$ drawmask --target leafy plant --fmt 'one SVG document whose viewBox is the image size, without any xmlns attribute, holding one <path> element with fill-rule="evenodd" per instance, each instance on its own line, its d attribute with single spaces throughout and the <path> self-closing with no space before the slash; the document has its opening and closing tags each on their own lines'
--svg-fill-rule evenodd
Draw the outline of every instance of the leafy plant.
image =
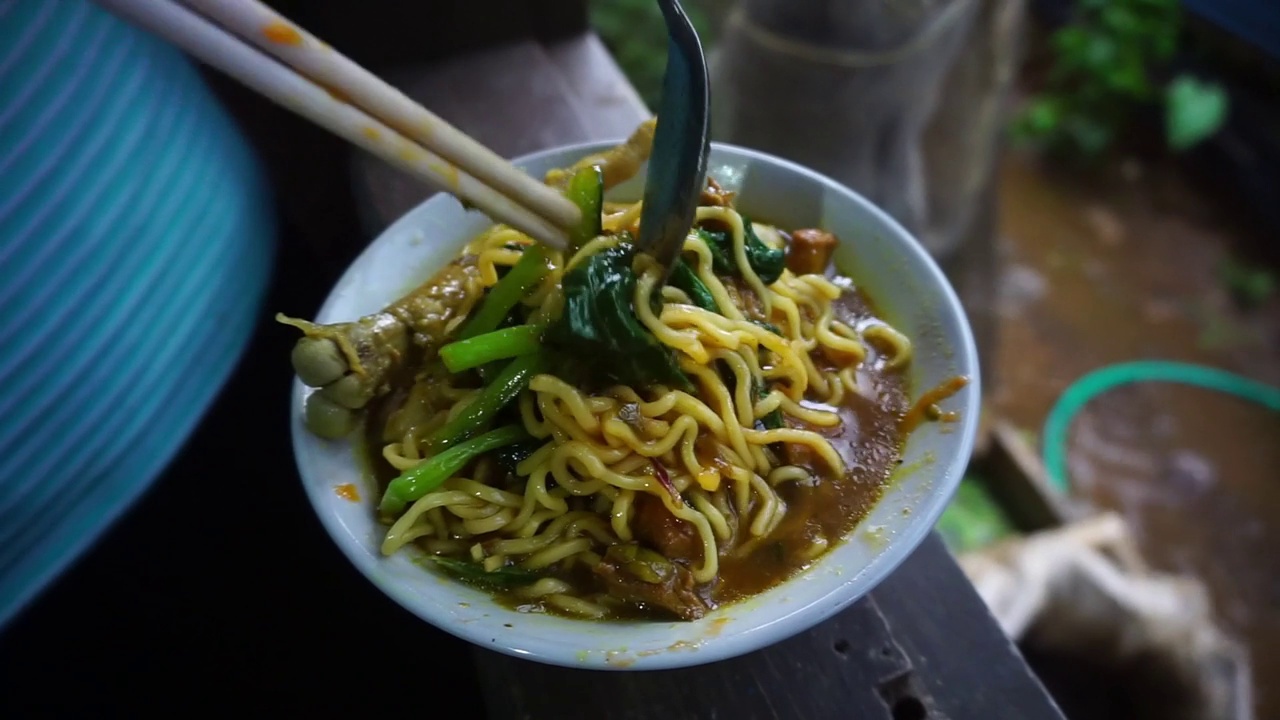
<svg viewBox="0 0 1280 720">
<path fill-rule="evenodd" d="M 1226 118 L 1228 103 L 1225 91 L 1216 84 L 1203 82 L 1189 76 L 1178 76 L 1165 89 L 1166 124 L 1166 140 L 1174 150 L 1184 150 L 1211 136 L 1219 129 Z"/>
<path fill-rule="evenodd" d="M 654 0 L 591 0 L 590 17 L 592 24 L 612 53 L 620 66 L 649 108 L 656 109 L 661 95 L 662 78 L 665 70 L 667 50 L 667 35 L 660 9 Z M 708 13 L 697 2 L 685 2 L 682 6 L 702 39 L 704 50 L 709 50 L 712 39 Z"/>
<path fill-rule="evenodd" d="M 1016 533 L 1016 529 L 1003 508 L 987 489 L 987 483 L 981 476 L 971 472 L 963 478 L 952 501 L 944 512 L 936 527 L 947 545 L 953 552 L 962 553 L 978 550 Z"/>
<path fill-rule="evenodd" d="M 1013 124 L 1014 138 L 1037 145 L 1049 152 L 1091 159 L 1102 155 L 1120 136 L 1138 109 L 1163 103 L 1166 146 L 1176 151 L 1186 150 L 1214 134 L 1226 119 L 1227 99 L 1224 90 L 1215 84 L 1181 74 L 1163 83 L 1158 77 L 1177 49 L 1183 24 L 1179 0 L 1077 0 L 1073 22 L 1056 31 L 1051 39 L 1054 58 L 1045 90 L 1029 104 Z"/>
<path fill-rule="evenodd" d="M 1252 265 L 1228 256 L 1219 266 L 1219 276 L 1223 284 L 1234 298 L 1248 310 L 1261 305 L 1269 299 L 1277 289 L 1278 282 L 1275 273 L 1268 269 Z"/>
</svg>

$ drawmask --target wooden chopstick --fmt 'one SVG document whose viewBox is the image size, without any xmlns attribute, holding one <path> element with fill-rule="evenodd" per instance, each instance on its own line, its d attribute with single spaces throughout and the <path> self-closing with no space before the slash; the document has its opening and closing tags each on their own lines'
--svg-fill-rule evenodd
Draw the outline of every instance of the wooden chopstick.
<svg viewBox="0 0 1280 720">
<path fill-rule="evenodd" d="M 512 167 L 510 163 L 415 102 L 390 85 L 257 0 L 180 0 L 276 57 L 299 72 L 343 96 L 369 113 L 508 196 L 523 199 L 526 207 L 560 227 L 567 228 L 579 222 L 579 212 L 575 206 L 554 190 Z"/>
<path fill-rule="evenodd" d="M 576 223 L 581 214 L 571 202 L 493 153 L 267 8 L 270 18 L 265 22 L 255 3 L 193 0 L 190 4 L 217 10 L 219 19 L 240 28 L 252 28 L 268 45 L 279 45 L 283 55 L 319 75 L 314 80 L 296 72 L 183 5 L 167 0 L 96 0 L 100 5 L 176 45 L 270 99 L 338 135 L 395 166 L 453 194 L 487 215 L 557 249 L 567 246 L 566 228 Z M 400 133 L 410 129 L 429 149 Z M 448 159 L 440 154 L 442 148 L 451 155 Z M 362 107 L 354 103 L 359 95 Z"/>
</svg>

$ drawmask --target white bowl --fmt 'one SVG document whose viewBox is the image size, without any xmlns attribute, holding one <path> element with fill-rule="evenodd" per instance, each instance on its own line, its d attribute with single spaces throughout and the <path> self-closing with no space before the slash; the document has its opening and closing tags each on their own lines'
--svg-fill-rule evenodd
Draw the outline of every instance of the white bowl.
<svg viewBox="0 0 1280 720">
<path fill-rule="evenodd" d="M 295 379 L 291 408 L 294 450 L 305 489 L 325 528 L 354 565 L 387 595 L 429 623 L 480 646 L 527 659 L 571 667 L 599 669 L 662 669 L 713 662 L 762 648 L 809 629 L 871 591 L 922 542 L 948 503 L 970 459 L 979 415 L 978 362 L 970 328 L 956 295 L 933 260 L 900 225 L 859 195 L 814 172 L 775 157 L 732 146 L 713 143 L 708 170 L 727 189 L 739 191 L 738 207 L 751 216 L 787 228 L 821 226 L 840 237 L 836 266 L 866 290 L 886 318 L 913 340 L 916 349 L 909 373 L 912 396 L 955 375 L 968 376 L 972 382 L 947 404 L 961 413 L 957 424 L 925 423 L 906 443 L 904 462 L 881 501 L 848 537 L 803 573 L 756 597 L 718 609 L 697 622 L 600 622 L 513 611 L 495 602 L 489 595 L 424 568 L 405 553 L 383 558 L 379 549 L 385 530 L 375 519 L 376 491 L 361 471 L 352 443 L 325 441 L 309 433 L 302 423 L 304 400 L 311 390 Z M 454 197 L 440 194 L 417 206 L 382 233 L 342 276 L 315 319 L 322 323 L 345 321 L 378 310 L 433 274 L 492 221 L 476 212 L 466 212 Z M 535 177 L 613 144 L 595 143 L 547 150 L 515 161 Z M 609 198 L 638 199 L 643 175 L 612 191 Z M 359 488 L 359 500 L 346 499 L 336 488 L 352 482 Z"/>
</svg>

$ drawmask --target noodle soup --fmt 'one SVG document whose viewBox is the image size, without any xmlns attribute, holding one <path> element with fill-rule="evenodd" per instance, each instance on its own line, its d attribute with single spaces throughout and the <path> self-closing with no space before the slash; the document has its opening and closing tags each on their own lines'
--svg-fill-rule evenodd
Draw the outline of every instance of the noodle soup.
<svg viewBox="0 0 1280 720">
<path fill-rule="evenodd" d="M 877 502 L 901 457 L 904 438 L 919 418 L 949 419 L 935 406 L 947 393 L 929 394 L 930 408 L 910 406 L 905 373 L 912 361 L 912 341 L 878 316 L 870 299 L 830 265 L 837 238 L 819 228 L 781 229 L 745 217 L 732 194 L 709 182 L 680 260 L 662 285 L 662 269 L 632 245 L 640 213 L 638 203 L 602 203 L 604 187 L 634 172 L 645 128 L 627 145 L 546 177 L 584 203 L 586 215 L 599 220 L 566 251 L 552 251 L 504 225 L 488 228 L 432 279 L 383 310 L 353 322 L 321 325 L 285 319 L 305 332 L 293 356 L 300 379 L 322 389 L 309 395 L 306 411 L 312 433 L 341 438 L 361 429 L 378 484 L 383 555 L 415 553 L 429 569 L 490 592 L 514 609 L 596 620 L 627 618 L 697 620 L 718 608 L 763 592 L 813 563 L 847 536 Z"/>
</svg>

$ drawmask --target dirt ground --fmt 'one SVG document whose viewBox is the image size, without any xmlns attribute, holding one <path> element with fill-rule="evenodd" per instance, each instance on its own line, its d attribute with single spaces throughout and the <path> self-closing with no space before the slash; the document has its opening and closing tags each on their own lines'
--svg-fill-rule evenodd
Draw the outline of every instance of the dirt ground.
<svg viewBox="0 0 1280 720">
<path fill-rule="evenodd" d="M 1173 167 L 1128 161 L 1087 177 L 1051 172 L 1043 162 L 1015 153 L 1007 157 L 1002 167 L 995 380 L 991 400 L 995 411 L 1037 433 L 1054 401 L 1075 378 L 1103 365 L 1138 359 L 1168 359 L 1212 365 L 1280 386 L 1280 291 L 1246 303 L 1235 298 L 1229 263 L 1249 265 L 1246 248 L 1261 241 Z M 1280 417 L 1240 399 L 1165 383 L 1122 387 L 1092 403 L 1073 427 L 1070 464 L 1073 486 L 1097 504 L 1123 512 L 1137 531 L 1148 559 L 1162 569 L 1192 573 L 1208 583 L 1223 626 L 1250 646 L 1260 718 L 1280 716 L 1280 557 L 1274 552 L 1280 543 Z"/>
</svg>

